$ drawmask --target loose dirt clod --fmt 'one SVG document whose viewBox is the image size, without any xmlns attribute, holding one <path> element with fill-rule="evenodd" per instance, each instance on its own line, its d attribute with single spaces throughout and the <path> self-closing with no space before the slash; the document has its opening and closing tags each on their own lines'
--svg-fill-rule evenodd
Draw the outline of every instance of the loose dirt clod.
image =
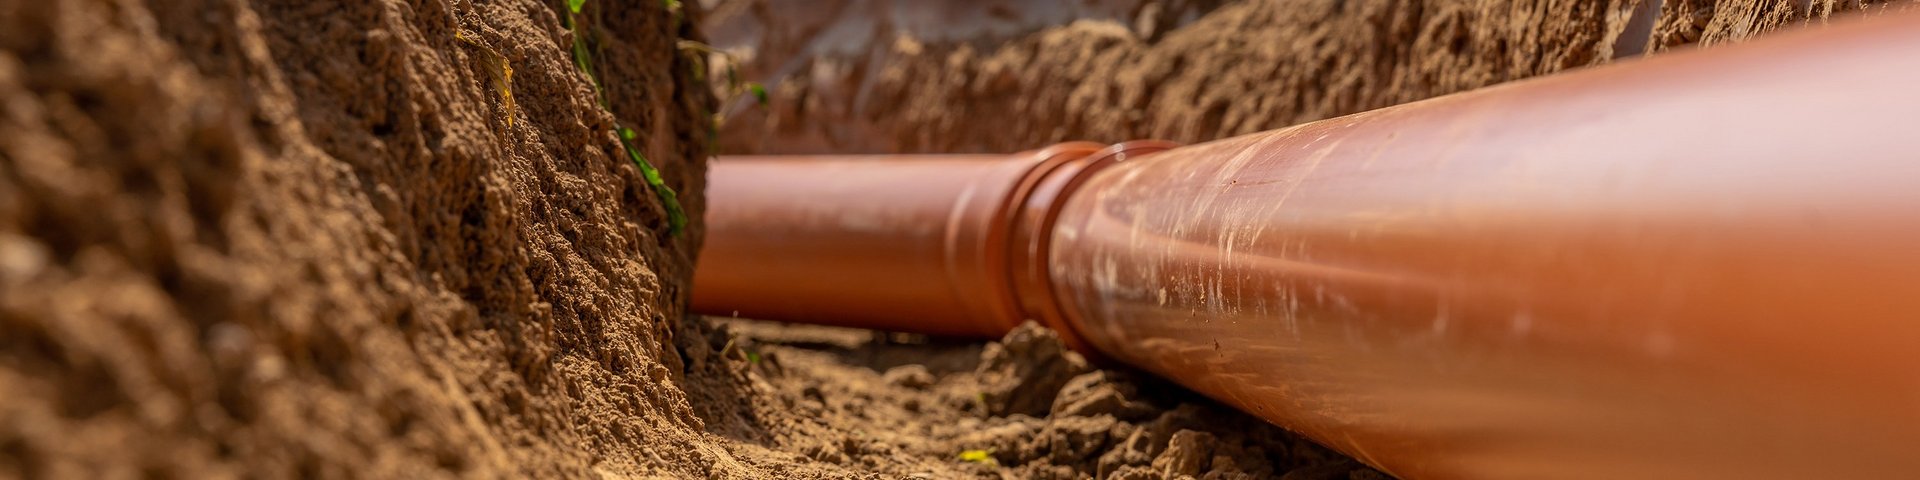
<svg viewBox="0 0 1920 480">
<path fill-rule="evenodd" d="M 999 416 L 1016 414 L 1039 416 L 1046 414 L 1061 389 L 1074 377 L 1088 370 L 1087 361 L 1077 353 L 1067 350 L 1055 334 L 1033 322 L 1027 322 L 1010 333 L 999 342 L 988 344 L 982 354 L 980 367 L 974 372 L 980 383 L 980 399 L 988 414 Z"/>
<path fill-rule="evenodd" d="M 891 385 L 912 389 L 924 389 L 932 385 L 936 378 L 922 365 L 905 365 L 888 370 L 882 378 Z"/>
<path fill-rule="evenodd" d="M 1108 370 L 1083 374 L 1070 380 L 1055 397 L 1051 412 L 1055 416 L 1088 416 L 1107 415 L 1130 420 L 1142 418 L 1151 411 L 1151 407 L 1141 402 L 1133 382 L 1126 371 Z"/>
<path fill-rule="evenodd" d="M 1163 477 L 1194 476 L 1199 474 L 1207 467 L 1212 454 L 1214 438 L 1211 434 L 1184 429 L 1177 432 L 1170 438 L 1168 446 L 1152 463 L 1152 467 Z"/>
</svg>

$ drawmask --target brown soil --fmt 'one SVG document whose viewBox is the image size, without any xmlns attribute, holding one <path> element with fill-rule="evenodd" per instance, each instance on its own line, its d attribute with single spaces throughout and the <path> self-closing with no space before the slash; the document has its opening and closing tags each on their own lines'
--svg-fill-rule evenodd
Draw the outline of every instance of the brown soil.
<svg viewBox="0 0 1920 480">
<path fill-rule="evenodd" d="M 564 1 L 0 0 L 0 478 L 185 477 L 526 477 L 821 478 L 860 477 L 1377 478 L 1379 473 L 1169 384 L 1125 370 L 1091 368 L 1042 330 L 1024 329 L 991 344 L 683 316 L 697 227 L 670 235 L 665 206 L 626 157 L 615 126 L 636 129 L 636 144 L 698 219 L 711 111 L 730 114 L 720 145 L 731 152 L 1006 151 L 1070 139 L 1217 138 L 1609 61 L 1633 0 L 1382 1 L 1120 0 L 1039 8 L 1026 1 L 719 0 L 705 26 L 744 58 L 746 76 L 776 85 L 771 107 L 714 103 L 679 39 L 699 40 L 700 1 L 673 15 L 658 2 L 589 1 L 586 12 L 606 108 L 573 61 Z M 1654 51 L 1731 41 L 1858 7 L 1853 1 L 1669 0 L 1651 35 Z"/>
<path fill-rule="evenodd" d="M 594 2 L 623 8 L 590 12 L 603 23 L 602 77 L 614 115 L 597 105 L 587 80 L 571 63 L 561 1 L 64 0 L 0 2 L 0 478 L 260 477 L 584 477 L 595 473 L 704 475 L 712 444 L 674 379 L 682 369 L 670 344 L 699 231 L 667 237 L 663 208 L 624 154 L 612 128 L 616 118 L 639 132 L 640 145 L 697 214 L 705 160 L 699 143 L 710 99 L 673 43 L 692 28 L 674 23 L 657 2 Z"/>
<path fill-rule="evenodd" d="M 983 2 L 979 8 L 1000 22 L 975 33 L 992 41 L 953 41 L 954 31 L 928 39 L 898 25 L 922 16 L 959 16 L 930 6 L 945 3 L 842 0 L 734 0 L 721 3 L 709 20 L 716 44 L 736 53 L 745 77 L 771 85 L 773 104 L 761 110 L 733 101 L 721 149 L 733 153 L 900 152 L 1008 152 L 1073 140 L 1109 142 L 1153 138 L 1189 143 L 1272 129 L 1610 61 L 1638 5 L 1656 0 L 1279 1 L 1247 0 L 1226 2 L 1117 0 L 1089 3 L 1110 5 L 1068 25 L 1041 23 L 1049 14 L 1020 11 L 1018 2 Z M 1863 9 L 1912 8 L 1913 2 L 1838 0 L 1664 0 L 1649 40 L 1654 52 L 1736 41 L 1788 26 Z M 889 39 L 861 49 L 844 46 L 849 36 Z"/>
<path fill-rule="evenodd" d="M 722 334 L 710 337 L 715 343 L 685 346 L 690 366 L 723 365 L 707 378 L 733 374 L 755 400 L 742 410 L 702 412 L 710 427 L 734 438 L 779 445 L 784 452 L 759 457 L 776 477 L 785 477 L 781 464 L 823 464 L 893 478 L 956 478 L 979 477 L 1060 479 L 1093 478 L 1146 479 L 1194 477 L 1208 479 L 1259 478 L 1369 480 L 1389 477 L 1300 437 L 1145 374 L 1122 369 L 1097 369 L 1064 347 L 1053 333 L 1030 322 L 999 341 L 985 344 L 931 340 L 924 337 L 828 327 L 786 325 L 729 319 L 719 321 Z M 695 397 L 696 405 L 725 408 L 725 399 Z"/>
</svg>

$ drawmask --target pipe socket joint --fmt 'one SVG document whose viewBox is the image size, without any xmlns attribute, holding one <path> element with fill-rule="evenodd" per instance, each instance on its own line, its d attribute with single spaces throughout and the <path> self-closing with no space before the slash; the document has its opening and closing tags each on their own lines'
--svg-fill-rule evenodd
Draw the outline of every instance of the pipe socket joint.
<svg viewBox="0 0 1920 480">
<path fill-rule="evenodd" d="M 998 337 L 1029 319 L 1057 330 L 1075 349 L 1092 354 L 1076 333 L 1072 312 L 1061 304 L 1048 274 L 1050 235 L 1065 199 L 1092 174 L 1116 163 L 1173 147 L 1168 141 L 1135 141 L 1111 145 L 1071 142 L 1009 155 L 914 155 L 723 157 L 712 163 L 706 243 L 695 277 L 694 310 L 710 314 L 791 320 L 852 327 L 974 337 Z"/>
</svg>

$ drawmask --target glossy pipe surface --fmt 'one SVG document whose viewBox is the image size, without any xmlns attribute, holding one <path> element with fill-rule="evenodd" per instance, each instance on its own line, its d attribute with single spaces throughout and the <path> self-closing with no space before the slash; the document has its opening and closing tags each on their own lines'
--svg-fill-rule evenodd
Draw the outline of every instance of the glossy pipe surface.
<svg viewBox="0 0 1920 480">
<path fill-rule="evenodd" d="M 708 190 L 707 239 L 695 275 L 693 310 L 712 315 L 733 315 L 887 330 L 988 337 L 1001 335 L 1025 319 L 1012 272 L 1021 262 L 1041 260 L 1012 247 L 1024 230 L 1025 199 L 1060 172 L 1075 174 L 1100 158 L 1101 145 L 1081 142 L 1010 155 L 967 155 L 727 157 L 712 162 Z"/>
<path fill-rule="evenodd" d="M 1905 478 L 1920 473 L 1920 17 L 1905 16 L 1789 34 L 1748 44 L 1635 61 L 1168 151 L 1114 166 L 1094 175 L 1069 198 L 1054 230 L 1049 270 L 1076 332 L 1100 351 L 1305 434 L 1403 478 Z"/>
<path fill-rule="evenodd" d="M 990 335 L 1009 314 L 1011 301 L 958 290 L 992 280 L 969 270 L 988 263 L 1005 253 L 958 244 L 965 237 L 1003 235 L 995 218 L 997 205 L 972 206 L 1007 194 L 1029 166 L 1007 160 L 1005 155 L 919 157 L 910 162 L 889 161 L 886 157 L 847 158 L 724 159 L 710 164 L 708 235 L 696 273 L 692 308 L 706 313 L 954 335 Z M 870 171 L 873 165 L 891 165 L 884 176 Z"/>
</svg>

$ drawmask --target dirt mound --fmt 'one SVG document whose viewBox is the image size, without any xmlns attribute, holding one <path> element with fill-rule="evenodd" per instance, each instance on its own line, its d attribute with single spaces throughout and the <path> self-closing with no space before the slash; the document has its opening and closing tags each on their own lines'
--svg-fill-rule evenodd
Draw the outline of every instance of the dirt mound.
<svg viewBox="0 0 1920 480">
<path fill-rule="evenodd" d="M 670 236 L 668 210 L 625 152 L 615 125 L 633 128 L 636 146 L 698 215 L 709 97 L 675 42 L 692 29 L 654 2 L 589 2 L 581 16 L 611 114 L 575 63 L 564 1 L 130 1 L 0 1 L 0 477 L 264 476 L 269 477 L 581 476 L 655 472 L 701 475 L 712 462 L 698 419 L 671 379 L 682 370 L 668 341 L 682 307 L 697 229 Z"/>
<path fill-rule="evenodd" d="M 1089 368 L 1085 360 L 1064 348 L 1055 334 L 1031 323 L 989 344 L 938 342 L 915 336 L 879 334 L 858 330 L 723 320 L 719 337 L 730 336 L 727 355 L 754 380 L 756 391 L 786 404 L 749 407 L 731 413 L 732 417 L 755 423 L 798 454 L 787 460 L 803 464 L 824 464 L 890 476 L 917 478 L 991 477 L 1053 479 L 1099 478 L 1148 479 L 1191 477 L 1207 479 L 1263 478 L 1376 479 L 1388 477 L 1281 429 L 1144 374 L 1123 370 Z"/>
<path fill-rule="evenodd" d="M 1102 1 L 1112 6 L 1065 25 L 1035 25 L 1016 11 L 1006 14 L 1008 26 L 982 34 L 1005 42 L 955 41 L 949 35 L 919 36 L 883 9 L 822 7 L 801 15 L 778 0 L 725 1 L 709 22 L 717 44 L 737 53 L 745 76 L 772 86 L 772 108 L 740 111 L 722 130 L 722 151 L 735 153 L 904 152 L 1011 152 L 1074 139 L 1107 142 L 1152 138 L 1194 142 L 1266 130 L 1612 61 L 1618 45 L 1650 45 L 1653 52 L 1736 41 L 1786 26 L 1857 10 L 1882 11 L 1890 5 L 1912 9 L 1912 2 L 1837 0 L 1646 0 L 1302 1 L 1246 0 L 1232 2 Z M 892 40 L 854 51 L 841 46 L 851 33 Z M 1637 14 L 1653 28 L 1628 34 Z M 755 29 L 776 32 L 763 35 L 734 34 Z"/>
</svg>

